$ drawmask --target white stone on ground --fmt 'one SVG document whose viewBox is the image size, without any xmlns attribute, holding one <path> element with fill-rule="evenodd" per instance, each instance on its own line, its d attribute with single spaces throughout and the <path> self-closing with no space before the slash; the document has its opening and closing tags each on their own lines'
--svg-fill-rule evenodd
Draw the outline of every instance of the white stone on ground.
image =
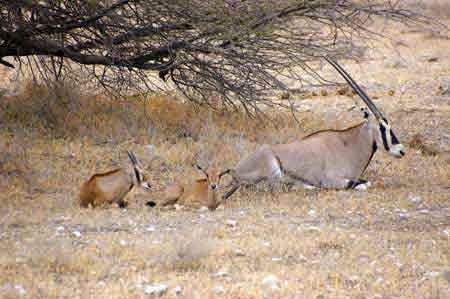
<svg viewBox="0 0 450 299">
<path fill-rule="evenodd" d="M 306 225 L 308 226 L 305 226 L 305 230 L 311 232 L 319 232 L 322 230 L 319 227 L 310 225 Z"/>
<path fill-rule="evenodd" d="M 150 232 L 154 232 L 156 230 L 155 227 L 151 226 L 150 226 L 146 228 L 146 231 Z"/>
<path fill-rule="evenodd" d="M 80 234 L 82 233 L 77 230 L 73 231 L 72 234 L 76 237 L 81 237 L 82 234 Z"/>
<path fill-rule="evenodd" d="M 164 295 L 167 291 L 168 290 L 168 286 L 164 284 L 152 284 L 154 285 L 149 285 L 145 286 L 144 292 L 147 294 L 160 296 Z"/>
<path fill-rule="evenodd" d="M 237 256 L 245 256 L 245 255 L 242 250 L 238 248 L 239 249 L 234 250 L 234 254 Z"/>
<path fill-rule="evenodd" d="M 218 294 L 223 293 L 225 293 L 225 289 L 222 285 L 218 285 L 214 287 L 213 290 L 214 292 Z"/>
<path fill-rule="evenodd" d="M 263 284 L 268 286 L 271 287 L 272 290 L 276 290 L 280 288 L 279 284 L 280 282 L 280 280 L 274 275 L 269 275 L 265 277 L 262 282 Z"/>
<path fill-rule="evenodd" d="M 225 277 L 229 276 L 229 273 L 228 272 L 224 270 L 221 270 L 217 272 L 212 276 L 217 277 Z"/>
<path fill-rule="evenodd" d="M 173 291 L 175 294 L 179 294 L 181 293 L 183 288 L 181 287 L 183 286 L 178 285 L 174 287 Z"/>
<path fill-rule="evenodd" d="M 234 227 L 237 225 L 237 221 L 235 220 L 230 220 L 232 219 L 228 220 L 227 219 L 226 224 L 227 226 Z"/>
<path fill-rule="evenodd" d="M 316 215 L 316 211 L 313 209 L 312 209 L 308 211 L 308 215 L 312 217 L 315 217 Z"/>
<path fill-rule="evenodd" d="M 410 202 L 417 204 L 421 203 L 422 202 L 422 198 L 419 196 L 410 195 L 408 198 Z"/>
</svg>

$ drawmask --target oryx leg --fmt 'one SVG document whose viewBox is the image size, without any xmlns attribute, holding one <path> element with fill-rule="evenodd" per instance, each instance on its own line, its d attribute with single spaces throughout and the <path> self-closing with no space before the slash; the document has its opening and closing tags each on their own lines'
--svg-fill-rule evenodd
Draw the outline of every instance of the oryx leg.
<svg viewBox="0 0 450 299">
<path fill-rule="evenodd" d="M 233 180 L 232 189 L 223 196 L 223 200 L 229 198 L 242 184 L 252 185 L 256 185 L 262 181 L 269 181 L 269 186 L 272 190 L 275 183 L 279 182 L 282 176 L 282 167 L 280 161 L 273 152 L 270 147 L 266 146 L 261 148 L 245 160 L 241 161 L 232 172 Z"/>
<path fill-rule="evenodd" d="M 223 195 L 222 200 L 226 200 L 227 199 L 233 194 L 234 194 L 241 185 L 242 184 L 237 183 L 233 185 L 232 189 L 230 189 L 227 193 Z"/>
<path fill-rule="evenodd" d="M 233 181 L 230 185 L 233 187 L 222 197 L 222 200 L 226 200 L 227 199 L 239 189 L 243 184 L 236 180 L 233 179 Z M 264 180 L 264 178 L 260 178 L 260 179 L 255 181 L 253 184 L 254 186 L 263 180 Z M 247 188 L 249 186 L 248 184 L 246 185 L 244 184 Z"/>
<path fill-rule="evenodd" d="M 372 184 L 368 181 L 363 179 L 359 179 L 355 180 L 346 180 L 346 185 L 345 189 L 354 189 L 358 190 L 363 191 L 367 190 L 371 185 Z"/>
</svg>

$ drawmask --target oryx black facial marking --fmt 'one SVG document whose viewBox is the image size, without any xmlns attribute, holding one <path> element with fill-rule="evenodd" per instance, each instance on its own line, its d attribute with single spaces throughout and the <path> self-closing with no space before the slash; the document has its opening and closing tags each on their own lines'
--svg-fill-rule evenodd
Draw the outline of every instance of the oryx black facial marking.
<svg viewBox="0 0 450 299">
<path fill-rule="evenodd" d="M 141 177 L 139 171 L 135 168 L 134 167 L 134 172 L 138 183 L 141 183 L 142 179 L 141 181 Z"/>
<path fill-rule="evenodd" d="M 380 126 L 380 132 L 382 139 L 383 144 L 386 151 L 389 151 L 389 148 L 386 135 L 386 129 L 384 125 L 385 124 L 380 123 L 379 128 Z"/>
<path fill-rule="evenodd" d="M 400 143 L 396 136 L 393 132 L 394 131 L 390 130 L 391 140 L 392 144 L 395 145 Z"/>
</svg>

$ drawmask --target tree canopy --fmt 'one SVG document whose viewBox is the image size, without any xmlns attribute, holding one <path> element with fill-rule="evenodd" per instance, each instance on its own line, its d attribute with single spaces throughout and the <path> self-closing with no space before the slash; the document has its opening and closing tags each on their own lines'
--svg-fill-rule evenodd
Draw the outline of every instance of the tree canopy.
<svg viewBox="0 0 450 299">
<path fill-rule="evenodd" d="M 84 74 L 83 79 L 93 79 L 103 87 L 121 91 L 136 88 L 152 91 L 163 88 L 162 80 L 166 80 L 183 92 L 192 101 L 210 105 L 211 94 L 218 94 L 226 108 L 243 107 L 248 114 L 256 114 L 259 110 L 259 104 L 264 104 L 268 93 L 286 88 L 284 78 L 301 79 L 304 74 L 319 76 L 309 63 L 324 55 L 342 57 L 350 55 L 355 39 L 363 39 L 374 34 L 381 34 L 369 27 L 376 17 L 413 24 L 432 24 L 431 20 L 400 6 L 401 1 L 381 0 L 283 0 L 279 1 L 261 0 L 94 0 L 28 0 L 0 1 L 0 63 L 6 67 L 23 66 L 37 70 L 44 76 L 57 76 L 70 75 L 75 67 Z M 155 73 L 161 78 L 155 81 Z M 14 57 L 7 61 L 4 57 Z"/>
</svg>

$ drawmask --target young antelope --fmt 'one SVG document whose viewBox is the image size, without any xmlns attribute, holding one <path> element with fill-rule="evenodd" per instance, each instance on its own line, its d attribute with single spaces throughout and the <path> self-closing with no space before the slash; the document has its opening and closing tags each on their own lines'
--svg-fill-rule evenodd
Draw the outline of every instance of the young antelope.
<svg viewBox="0 0 450 299">
<path fill-rule="evenodd" d="M 128 151 L 128 156 L 132 164 L 132 170 L 120 168 L 104 173 L 94 174 L 88 181 L 84 182 L 81 188 L 79 198 L 79 203 L 81 207 L 87 207 L 90 205 L 94 207 L 106 204 L 116 203 L 122 208 L 127 206 L 127 203 L 124 199 L 131 189 L 135 186 L 141 187 L 145 190 L 150 190 L 151 188 L 150 184 L 146 181 L 145 174 L 140 164 L 132 152 Z"/>
<path fill-rule="evenodd" d="M 196 164 L 196 168 L 204 174 L 204 178 L 197 179 L 188 183 L 176 183 L 170 186 L 163 192 L 161 206 L 171 206 L 177 204 L 193 208 L 199 208 L 204 206 L 211 210 L 215 210 L 220 205 L 221 201 L 218 199 L 217 192 L 219 188 L 219 178 L 217 169 L 204 170 L 203 168 Z M 154 202 L 150 201 L 146 205 L 155 206 Z"/>
</svg>

